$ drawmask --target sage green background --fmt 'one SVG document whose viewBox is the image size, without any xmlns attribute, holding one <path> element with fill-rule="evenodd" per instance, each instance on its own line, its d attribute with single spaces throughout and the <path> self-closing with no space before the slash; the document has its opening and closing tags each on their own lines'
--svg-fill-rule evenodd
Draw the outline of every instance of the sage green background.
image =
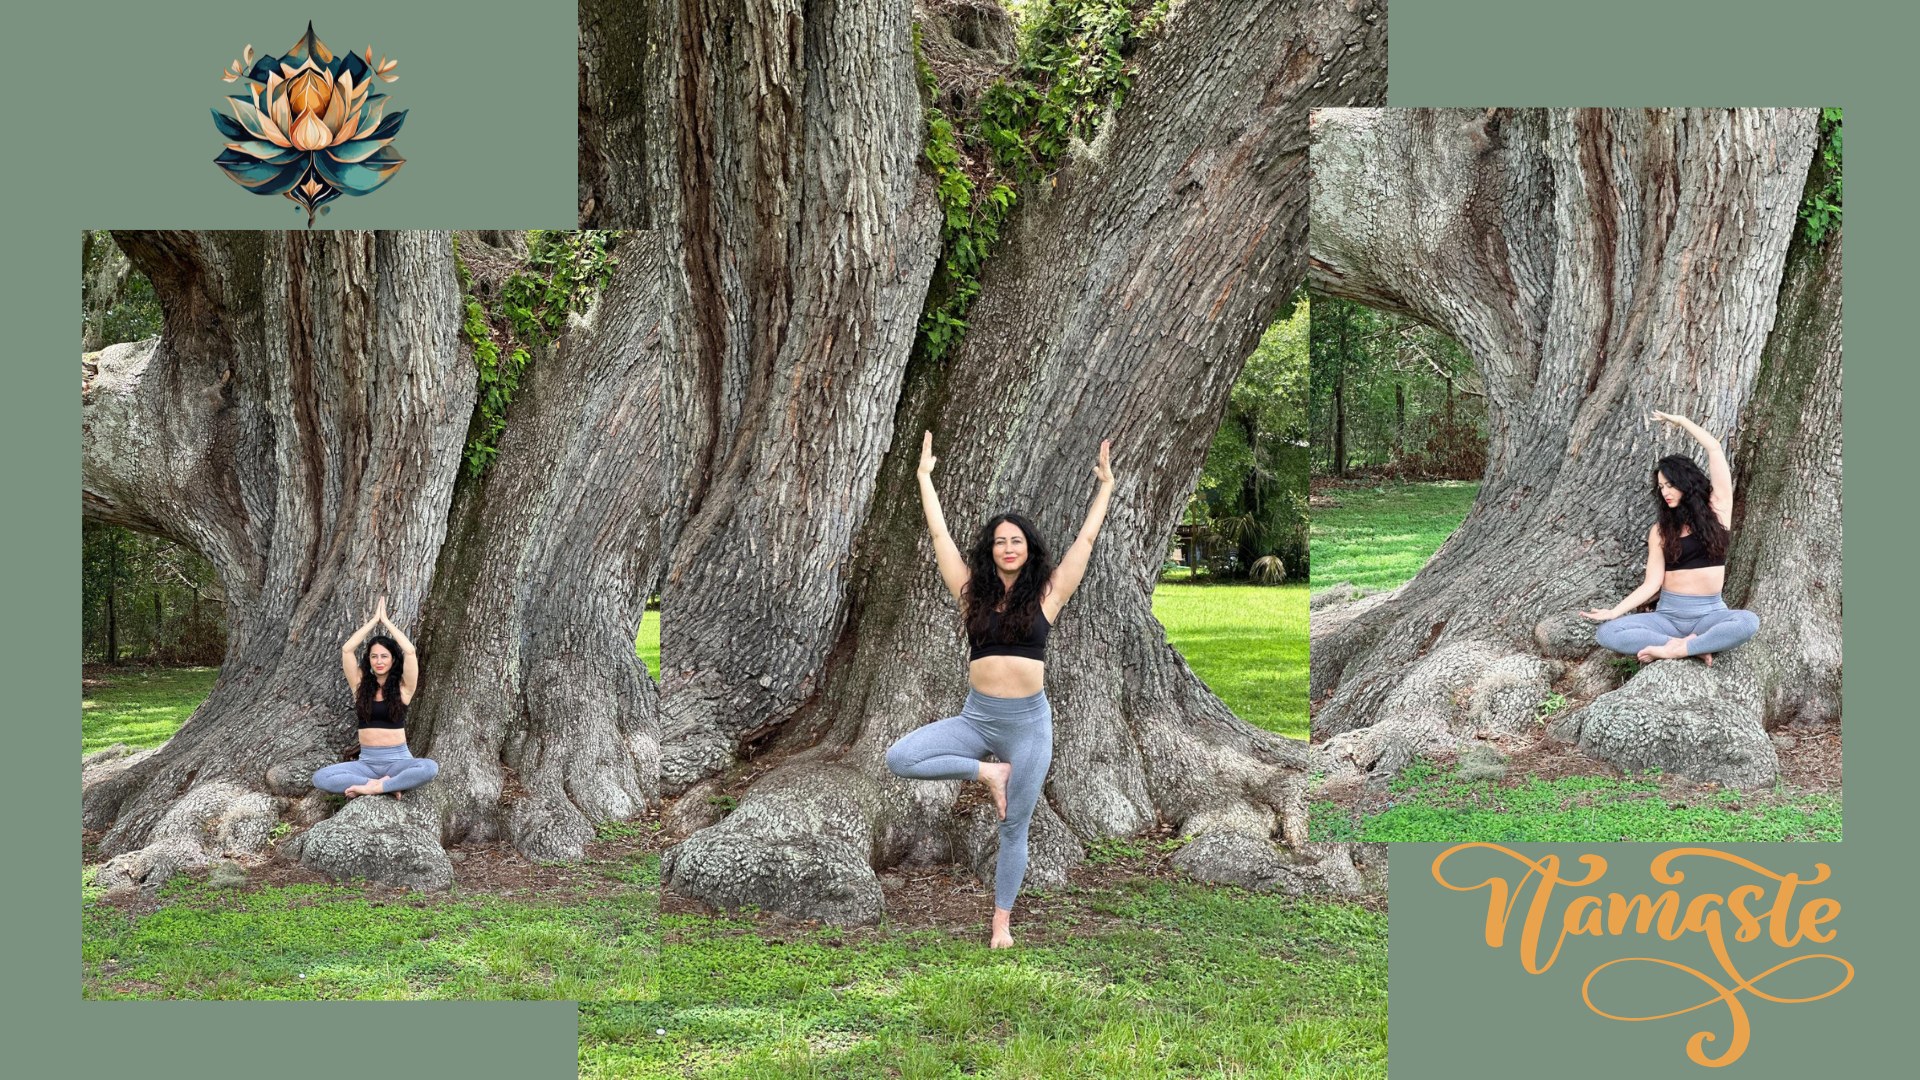
<svg viewBox="0 0 1920 1080">
<path fill-rule="evenodd" d="M 338 2 L 318 7 L 63 1 L 9 14 L 5 67 L 5 278 L 9 378 L 0 433 L 9 527 L 0 531 L 10 770 L 0 792 L 7 858 L 5 997 L 9 1068 L 33 1076 L 337 1078 L 370 1067 L 384 1074 L 556 1080 L 574 1075 L 573 1009 L 553 1003 L 84 1003 L 77 997 L 73 748 L 78 563 L 76 365 L 78 230 L 88 227 L 285 227 L 299 222 L 289 203 L 244 194 L 210 165 L 219 143 L 207 113 L 227 87 L 216 74 L 247 43 L 279 52 L 313 19 L 323 41 L 400 58 L 395 104 L 412 110 L 397 144 L 410 162 L 380 193 L 342 202 L 325 224 L 346 227 L 521 227 L 566 225 L 574 219 L 574 31 L 572 6 Z M 1849 481 L 1856 496 L 1847 571 L 1856 595 L 1849 629 L 1847 842 L 1814 850 L 1834 867 L 1844 908 L 1836 948 L 1854 957 L 1860 974 L 1834 1008 L 1769 1006 L 1736 1076 L 1769 1077 L 1769 1058 L 1792 1040 L 1808 1041 L 1833 1075 L 1865 1074 L 1868 1063 L 1911 1061 L 1905 968 L 1913 962 L 1911 832 L 1910 600 L 1912 409 L 1920 394 L 1906 319 L 1916 227 L 1904 190 L 1913 173 L 1911 15 L 1859 0 L 1825 2 L 1632 0 L 1554 4 L 1513 0 L 1401 0 L 1391 13 L 1394 104 L 1842 104 L 1848 108 Z M 1653 1055 L 1628 1051 L 1627 1032 L 1661 1026 L 1599 1022 L 1574 1003 L 1559 1020 L 1519 1022 L 1512 995 L 1539 994 L 1540 983 L 1450 952 L 1478 922 L 1452 893 L 1434 905 L 1396 889 L 1393 952 L 1395 1080 L 1442 1075 L 1569 1075 L 1596 1062 L 1637 1077 L 1661 1076 Z M 1395 851 L 1395 883 L 1424 872 L 1436 848 L 1420 844 Z M 1424 1039 L 1463 1026 L 1483 1036 L 1467 1054 Z M 1430 998 L 1403 979 L 1443 975 L 1446 993 Z M 1416 933 L 1430 915 L 1446 933 Z"/>
<path fill-rule="evenodd" d="M 1855 982 L 1827 1001 L 1793 1006 L 1746 1000 L 1753 1020 L 1753 1045 L 1726 1073 L 1748 1080 L 1809 1075 L 1853 1076 L 1906 1071 L 1912 1064 L 1913 890 L 1913 635 L 1904 615 L 1913 598 L 1912 433 L 1919 384 L 1908 323 L 1914 245 L 1911 14 L 1865 3 L 1689 3 L 1672 0 L 1555 4 L 1509 0 L 1464 0 L 1447 4 L 1402 0 L 1392 11 L 1391 96 L 1394 105 L 1836 105 L 1846 108 L 1846 484 L 1855 497 L 1846 520 L 1847 652 L 1855 664 L 1845 684 L 1846 841 L 1837 844 L 1727 846 L 1777 871 L 1823 860 L 1835 873 L 1824 893 L 1843 903 L 1830 951 L 1855 963 Z M 1684 1058 L 1685 1039 L 1698 1029 L 1729 1031 L 1722 1008 L 1658 1022 L 1622 1023 L 1592 1015 L 1579 999 L 1580 982 L 1597 962 L 1628 955 L 1686 955 L 1642 948 L 1577 946 L 1544 976 L 1525 975 L 1510 944 L 1497 954 L 1480 940 L 1485 895 L 1447 892 L 1432 880 L 1431 863 L 1444 845 L 1396 845 L 1392 854 L 1390 975 L 1392 1075 L 1398 1080 L 1460 1075 L 1660 1078 L 1710 1075 Z M 1599 1003 L 1623 1014 L 1637 984 L 1654 1004 L 1690 994 L 1684 973 L 1625 964 L 1606 973 L 1620 980 Z M 1532 855 L 1551 850 L 1567 861 L 1591 849 L 1610 858 L 1609 882 L 1649 881 L 1645 867 L 1660 845 L 1526 845 Z M 1729 879 L 1699 864 L 1689 882 Z"/>
<path fill-rule="evenodd" d="M 1446 845 L 1406 844 L 1391 852 L 1390 1051 L 1394 1079 L 1460 1075 L 1466 1064 L 1487 1065 L 1484 1076 L 1551 1074 L 1555 1079 L 1701 1077 L 1709 1071 L 1685 1058 L 1686 1041 L 1697 1031 L 1714 1032 L 1707 1054 L 1724 1054 L 1732 1035 L 1731 1013 L 1719 1004 L 1668 1020 L 1627 1023 L 1595 1015 L 1581 999 L 1582 982 L 1601 964 L 1628 957 L 1654 957 L 1685 964 L 1724 984 L 1730 982 L 1700 934 L 1669 943 L 1654 935 L 1599 938 L 1569 936 L 1548 971 L 1531 975 L 1521 967 L 1520 930 L 1538 878 L 1523 888 L 1502 949 L 1490 949 L 1483 938 L 1489 891 L 1453 892 L 1436 883 L 1431 864 Z M 1745 993 L 1739 998 L 1751 1021 L 1750 1046 L 1727 1070 L 1743 1078 L 1804 1077 L 1840 1066 L 1839 1075 L 1867 1074 L 1889 1032 L 1877 1030 L 1869 996 L 1890 1005 L 1890 955 L 1864 927 L 1858 900 L 1871 886 L 1868 853 L 1859 842 L 1719 845 L 1778 874 L 1815 878 L 1819 862 L 1834 869 L 1827 883 L 1797 888 L 1790 914 L 1795 918 L 1804 902 L 1825 896 L 1841 900 L 1841 912 L 1824 927 L 1837 932 L 1833 941 L 1780 949 L 1765 939 L 1745 945 L 1733 941 L 1734 919 L 1721 913 L 1730 952 L 1740 973 L 1750 978 L 1794 956 L 1827 953 L 1854 965 L 1854 981 L 1831 998 L 1797 1005 L 1774 1004 Z M 1534 860 L 1548 853 L 1560 855 L 1562 877 L 1585 878 L 1578 856 L 1595 853 L 1608 861 L 1605 875 L 1591 887 L 1553 891 L 1538 957 L 1550 956 L 1566 905 L 1576 896 L 1677 892 L 1682 905 L 1699 893 L 1775 883 L 1748 870 L 1706 857 L 1684 857 L 1673 864 L 1686 878 L 1672 887 L 1651 879 L 1650 860 L 1676 845 L 1618 843 L 1594 845 L 1512 845 Z M 1658 965 L 1634 963 L 1612 966 L 1594 978 L 1593 1004 L 1617 1015 L 1655 1015 L 1693 1006 L 1714 997 L 1714 991 L 1688 973 Z M 1845 972 L 1832 961 L 1806 960 L 1756 983 L 1766 993 L 1784 997 L 1813 997 L 1836 986 Z M 1452 855 L 1442 870 L 1455 886 L 1477 883 L 1497 874 L 1517 885 L 1526 867 L 1497 851 L 1469 850 Z M 1775 896 L 1771 890 L 1747 909 L 1763 915 Z"/>
<path fill-rule="evenodd" d="M 571 227 L 577 219 L 575 173 L 577 131 L 576 32 L 571 3 L 459 4 L 404 0 L 335 0 L 306 7 L 221 0 L 184 4 L 60 1 L 40 16 L 68 24 L 43 35 L 10 35 L 9 63 L 56 62 L 25 99 L 13 98 L 8 111 L 17 120 L 31 108 L 53 122 L 56 142 L 14 159 L 10 172 L 32 170 L 55 182 L 59 206 L 73 227 L 303 228 L 306 212 L 285 198 L 253 195 L 211 164 L 224 145 L 208 110 L 228 112 L 225 97 L 246 91 L 246 82 L 224 83 L 218 75 L 250 42 L 258 54 L 284 55 L 312 22 L 317 36 L 336 54 L 366 50 L 398 61 L 397 82 L 375 84 L 392 111 L 409 113 L 392 146 L 407 162 L 383 187 L 368 195 L 337 199 L 315 228 Z"/>
</svg>

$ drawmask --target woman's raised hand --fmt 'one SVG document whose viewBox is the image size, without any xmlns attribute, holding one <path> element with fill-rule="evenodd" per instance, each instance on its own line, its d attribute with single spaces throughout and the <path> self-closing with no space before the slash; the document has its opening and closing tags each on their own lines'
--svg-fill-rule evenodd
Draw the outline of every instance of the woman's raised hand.
<svg viewBox="0 0 1920 1080">
<path fill-rule="evenodd" d="M 1689 422 L 1684 417 L 1660 411 L 1653 411 L 1650 416 L 1654 420 L 1685 428 Z"/>
<path fill-rule="evenodd" d="M 1104 485 L 1110 485 L 1114 483 L 1114 477 L 1111 469 L 1110 458 L 1110 450 L 1111 440 L 1103 440 L 1100 445 L 1097 463 L 1093 468 L 1097 480 Z"/>
<path fill-rule="evenodd" d="M 930 431 L 924 431 L 920 460 L 917 469 L 917 475 L 924 477 L 930 476 L 934 470 L 937 460 L 932 451 L 932 437 Z"/>
</svg>

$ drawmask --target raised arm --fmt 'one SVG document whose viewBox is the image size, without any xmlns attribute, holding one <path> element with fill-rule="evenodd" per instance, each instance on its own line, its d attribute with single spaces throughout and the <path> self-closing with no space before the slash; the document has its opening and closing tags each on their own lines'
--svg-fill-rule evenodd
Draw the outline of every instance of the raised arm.
<svg viewBox="0 0 1920 1080">
<path fill-rule="evenodd" d="M 1681 428 L 1699 443 L 1707 455 L 1711 488 L 1710 504 L 1723 525 L 1731 528 L 1731 511 L 1733 503 L 1733 481 L 1730 467 L 1720 442 L 1698 425 L 1685 417 L 1656 411 L 1652 415 L 1654 419 L 1673 424 Z"/>
<path fill-rule="evenodd" d="M 1079 534 L 1063 555 L 1052 574 L 1042 605 L 1049 622 L 1053 622 L 1081 583 L 1092 555 L 1093 547 L 1106 516 L 1114 483 L 1110 462 L 1110 440 L 1102 440 L 1094 471 L 1099 485 Z"/>
<path fill-rule="evenodd" d="M 415 648 L 410 640 L 391 619 L 386 610 L 386 597 L 381 595 L 375 618 L 381 623 L 400 647 L 404 660 L 402 668 L 401 699 L 403 704 L 410 704 L 417 681 L 419 664 Z"/>
<path fill-rule="evenodd" d="M 917 471 L 919 487 L 923 509 L 935 552 L 936 560 L 943 582 L 958 603 L 971 576 L 964 560 L 949 533 L 932 479 L 932 473 L 937 461 L 933 454 L 931 432 L 923 432 L 922 452 Z"/>
<path fill-rule="evenodd" d="M 1605 622 L 1617 618 L 1639 607 L 1659 593 L 1664 579 L 1665 559 L 1659 528 L 1657 524 L 1648 531 L 1648 556 L 1643 583 L 1613 608 L 1604 610 L 1598 609 L 1583 611 L 1579 614 L 1593 621 Z"/>
<path fill-rule="evenodd" d="M 357 695 L 361 677 L 357 656 L 357 651 L 367 638 L 380 623 L 380 616 L 376 614 L 357 630 L 341 647 L 341 660 L 343 672 L 351 691 Z"/>
</svg>

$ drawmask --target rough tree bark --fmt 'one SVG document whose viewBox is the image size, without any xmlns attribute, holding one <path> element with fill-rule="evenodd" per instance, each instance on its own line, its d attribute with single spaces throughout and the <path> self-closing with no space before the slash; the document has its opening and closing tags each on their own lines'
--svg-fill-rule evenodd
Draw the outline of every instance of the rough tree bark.
<svg viewBox="0 0 1920 1080">
<path fill-rule="evenodd" d="M 1330 756 L 1330 778 L 1392 775 L 1416 753 L 1469 736 L 1534 731 L 1537 705 L 1557 688 L 1585 706 L 1558 717 L 1551 731 L 1624 768 L 1650 767 L 1743 786 L 1770 783 L 1779 765 L 1765 728 L 1792 719 L 1837 717 L 1839 657 L 1839 239 L 1787 258 L 1817 133 L 1813 110 L 1550 111 L 1328 110 L 1315 117 L 1311 281 L 1318 291 L 1413 316 L 1456 338 L 1484 372 L 1491 444 L 1483 487 L 1466 520 L 1415 578 L 1393 592 L 1317 609 L 1311 630 L 1313 734 Z M 1707 669 L 1694 661 L 1658 661 L 1618 688 L 1618 671 L 1576 611 L 1611 604 L 1637 584 L 1644 563 L 1651 463 L 1664 452 L 1698 452 L 1692 441 L 1647 419 L 1653 409 L 1688 415 L 1729 444 L 1741 479 L 1726 599 L 1759 612 L 1763 635 Z"/>
<path fill-rule="evenodd" d="M 83 765 L 83 826 L 105 831 L 100 849 L 112 858 L 98 879 L 106 887 L 157 880 L 218 854 L 258 852 L 290 798 L 308 795 L 311 769 L 339 759 L 354 730 L 338 666 L 338 647 L 383 592 L 397 620 L 416 626 L 447 523 L 447 507 L 473 402 L 470 353 L 458 335 L 459 291 L 445 234 L 120 233 L 118 242 L 152 282 L 166 318 L 162 337 L 105 349 L 83 375 L 82 514 L 173 539 L 203 554 L 218 569 L 227 598 L 229 650 L 211 694 L 173 738 L 158 749 L 118 757 L 104 752 Z"/>
<path fill-rule="evenodd" d="M 525 856 L 545 860 L 580 859 L 597 823 L 632 818 L 657 799 L 657 700 L 654 684 L 635 655 L 634 640 L 658 570 L 668 456 L 661 436 L 665 294 L 672 292 L 672 264 L 661 256 L 658 237 L 642 230 L 622 240 L 620 267 L 595 306 L 534 359 L 513 400 L 497 457 L 478 481 L 464 474 L 455 492 L 419 643 L 425 663 L 419 705 L 409 717 L 410 740 L 442 765 L 439 778 L 401 802 L 360 798 L 301 837 L 301 860 L 338 875 L 393 880 L 395 867 L 439 867 L 413 883 L 438 885 L 450 872 L 441 844 L 506 839 Z M 473 261 L 482 236 L 462 233 L 462 253 Z"/>
<path fill-rule="evenodd" d="M 723 278 L 713 321 L 759 311 L 750 324 L 720 324 L 699 364 L 714 385 L 711 464 L 663 586 L 663 783 L 670 792 L 726 769 L 744 749 L 772 746 L 784 763 L 750 788 L 735 813 L 668 852 L 662 869 L 669 887 L 725 908 L 749 904 L 847 923 L 877 919 L 883 902 L 874 866 L 957 857 L 990 874 L 993 822 L 952 814 L 958 784 L 904 784 L 880 767 L 884 748 L 908 730 L 956 710 L 967 683 L 957 616 L 934 575 L 913 481 L 919 430 L 934 429 L 949 520 L 963 533 L 998 506 L 1023 506 L 1057 544 L 1073 535 L 1091 493 L 1089 466 L 1100 438 L 1113 437 L 1121 482 L 1089 576 L 1055 633 L 1048 674 L 1056 727 L 1055 765 L 1035 830 L 1030 882 L 1058 883 L 1088 838 L 1134 833 L 1162 818 L 1199 837 L 1182 855 L 1196 874 L 1265 887 L 1356 887 L 1359 876 L 1344 852 L 1298 867 L 1272 841 L 1304 842 L 1305 747 L 1242 724 L 1192 675 L 1150 614 L 1151 585 L 1242 363 L 1304 273 L 1307 108 L 1379 99 L 1385 88 L 1385 14 L 1377 4 L 1179 5 L 1143 54 L 1133 94 L 1047 190 L 1029 193 L 1003 250 L 990 261 L 967 339 L 943 366 L 910 362 L 912 327 L 926 287 L 935 223 L 915 161 L 922 127 L 903 2 L 789 19 L 782 73 L 805 70 L 804 87 L 765 75 L 787 130 L 810 132 L 795 148 L 756 125 L 751 143 L 717 122 L 693 125 L 694 142 L 740 164 L 720 174 L 760 186 L 753 207 L 769 222 L 764 246 L 735 213 L 688 258 L 766 272 L 760 280 Z M 748 60 L 700 59 L 718 73 L 770 67 L 737 19 L 730 39 Z"/>
</svg>

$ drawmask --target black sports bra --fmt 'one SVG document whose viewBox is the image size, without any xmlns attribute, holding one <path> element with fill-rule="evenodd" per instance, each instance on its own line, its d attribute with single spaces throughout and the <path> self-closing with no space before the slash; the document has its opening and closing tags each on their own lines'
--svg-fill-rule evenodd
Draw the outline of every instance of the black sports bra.
<svg viewBox="0 0 1920 1080">
<path fill-rule="evenodd" d="M 1676 570 L 1717 567 L 1726 565 L 1724 556 L 1716 559 L 1709 554 L 1703 540 L 1695 533 L 1688 533 L 1680 538 L 1678 558 L 1669 558 L 1666 569 Z"/>
<path fill-rule="evenodd" d="M 1007 655 L 1042 661 L 1051 626 L 1043 610 L 1038 611 L 1024 638 L 1013 642 L 998 642 L 1002 613 L 996 610 L 989 613 L 987 631 L 984 635 L 970 635 L 970 661 L 990 656 Z"/>
<path fill-rule="evenodd" d="M 361 729 L 371 728 L 400 729 L 404 728 L 404 719 L 391 717 L 387 700 L 376 698 L 371 704 L 370 715 L 356 726 Z"/>
</svg>

